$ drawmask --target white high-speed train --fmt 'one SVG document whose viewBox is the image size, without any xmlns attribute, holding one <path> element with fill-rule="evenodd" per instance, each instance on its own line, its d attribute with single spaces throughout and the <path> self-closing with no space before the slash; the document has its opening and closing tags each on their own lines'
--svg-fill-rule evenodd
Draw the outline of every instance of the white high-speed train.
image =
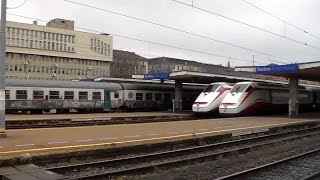
<svg viewBox="0 0 320 180">
<path fill-rule="evenodd" d="M 235 85 L 222 101 L 219 107 L 219 111 L 220 115 L 224 116 L 245 115 L 259 113 L 271 113 L 276 111 L 280 111 L 284 112 L 288 110 L 289 94 L 289 89 L 285 85 L 265 84 L 258 83 L 254 82 L 240 82 Z M 319 103 L 319 93 L 308 90 L 304 87 L 299 87 L 299 109 L 303 111 L 306 110 L 311 110 L 315 108 Z"/>
<path fill-rule="evenodd" d="M 197 98 L 192 107 L 193 112 L 198 114 L 203 113 L 218 113 L 219 111 L 219 106 L 221 102 L 226 95 L 231 90 L 232 86 L 227 83 L 223 82 L 219 82 L 215 83 L 212 83 L 208 86 L 202 92 Z"/>
</svg>

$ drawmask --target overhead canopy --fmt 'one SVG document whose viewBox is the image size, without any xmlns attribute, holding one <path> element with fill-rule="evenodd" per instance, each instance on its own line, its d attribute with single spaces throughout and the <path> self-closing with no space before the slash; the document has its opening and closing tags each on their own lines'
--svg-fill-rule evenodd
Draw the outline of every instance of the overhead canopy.
<svg viewBox="0 0 320 180">
<path fill-rule="evenodd" d="M 262 74 L 266 74 L 274 76 L 284 77 L 288 78 L 294 76 L 304 80 L 315 81 L 316 81 L 320 82 L 320 61 L 316 61 L 318 62 L 310 62 L 295 64 L 297 67 L 297 71 L 285 71 L 281 72 L 275 71 L 267 71 Z M 275 68 L 279 67 L 279 68 L 287 66 L 292 66 L 290 65 L 283 65 L 281 66 L 240 66 L 235 68 L 236 71 L 242 71 L 251 72 L 262 73 L 260 72 L 259 72 L 259 68 L 275 67 Z"/>
<path fill-rule="evenodd" d="M 169 79 L 172 80 L 188 83 L 194 83 L 207 84 L 215 82 L 226 82 L 235 83 L 241 81 L 246 81 L 265 82 L 280 83 L 280 81 L 275 81 L 263 79 L 256 78 L 250 77 L 242 77 L 241 75 L 237 76 L 224 75 L 220 74 L 214 74 L 197 72 L 179 71 L 181 72 L 176 72 L 170 73 Z"/>
</svg>

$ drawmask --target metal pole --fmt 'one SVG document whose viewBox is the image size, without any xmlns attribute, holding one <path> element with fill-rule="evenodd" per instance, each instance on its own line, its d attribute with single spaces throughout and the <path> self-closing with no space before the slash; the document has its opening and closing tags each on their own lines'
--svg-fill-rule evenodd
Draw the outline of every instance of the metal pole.
<svg viewBox="0 0 320 180">
<path fill-rule="evenodd" d="M 6 54 L 6 16 L 7 0 L 2 0 L 1 3 L 1 14 L 0 33 L 0 136 L 4 136 L 6 135 L 5 132 L 5 74 Z"/>
</svg>

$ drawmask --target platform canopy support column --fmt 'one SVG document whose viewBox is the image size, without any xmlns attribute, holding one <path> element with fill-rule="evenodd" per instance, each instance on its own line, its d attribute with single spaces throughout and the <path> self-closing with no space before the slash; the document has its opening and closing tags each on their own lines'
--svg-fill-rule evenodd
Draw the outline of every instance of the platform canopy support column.
<svg viewBox="0 0 320 180">
<path fill-rule="evenodd" d="M 5 69 L 6 49 L 6 16 L 7 0 L 1 0 L 1 14 L 0 33 L 0 137 L 6 137 L 5 126 Z"/>
<path fill-rule="evenodd" d="M 182 82 L 180 81 L 175 81 L 175 92 L 174 107 L 174 111 L 177 112 L 182 111 L 182 102 L 183 104 L 182 100 L 183 94 Z"/>
<path fill-rule="evenodd" d="M 297 77 L 293 76 L 289 78 L 289 117 L 293 118 L 298 116 L 299 112 L 299 98 L 298 100 L 299 94 L 298 88 L 299 78 Z"/>
</svg>

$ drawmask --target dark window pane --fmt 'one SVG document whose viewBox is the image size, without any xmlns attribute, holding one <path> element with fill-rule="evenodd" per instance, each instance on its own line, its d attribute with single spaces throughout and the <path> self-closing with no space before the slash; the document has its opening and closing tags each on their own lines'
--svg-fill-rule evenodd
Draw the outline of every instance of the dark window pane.
<svg viewBox="0 0 320 180">
<path fill-rule="evenodd" d="M 79 100 L 88 100 L 88 92 L 79 92 Z"/>
<path fill-rule="evenodd" d="M 136 93 L 136 100 L 143 100 L 143 93 Z"/>
<path fill-rule="evenodd" d="M 17 90 L 16 93 L 16 99 L 19 100 L 27 100 L 27 90 Z"/>
<path fill-rule="evenodd" d="M 43 100 L 44 98 L 44 92 L 42 91 L 33 91 L 33 99 L 36 100 Z"/>
<path fill-rule="evenodd" d="M 95 100 L 101 100 L 101 92 L 93 92 L 93 96 L 92 99 Z"/>
<path fill-rule="evenodd" d="M 67 100 L 74 100 L 74 92 L 72 91 L 65 91 L 65 95 L 64 99 Z"/>
<path fill-rule="evenodd" d="M 60 94 L 59 91 L 49 91 L 49 99 L 59 99 Z"/>
</svg>

